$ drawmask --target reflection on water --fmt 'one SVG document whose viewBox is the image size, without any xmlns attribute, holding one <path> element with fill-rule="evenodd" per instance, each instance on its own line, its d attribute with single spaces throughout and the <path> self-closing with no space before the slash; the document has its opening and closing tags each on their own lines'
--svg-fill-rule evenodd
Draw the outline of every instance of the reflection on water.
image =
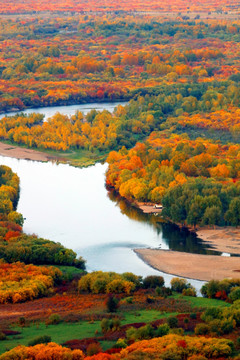
<svg viewBox="0 0 240 360">
<path fill-rule="evenodd" d="M 209 245 L 203 242 L 192 232 L 191 232 L 186 228 L 179 228 L 177 225 L 165 222 L 159 215 L 157 216 L 153 214 L 145 214 L 139 209 L 131 205 L 117 194 L 114 190 L 109 190 L 108 195 L 109 199 L 117 204 L 120 208 L 122 214 L 128 216 L 132 220 L 139 222 L 145 223 L 154 228 L 154 229 L 161 240 L 158 247 L 161 249 L 169 249 L 174 251 L 194 253 L 198 254 L 217 255 L 221 255 L 220 252 L 213 251 Z"/>
<path fill-rule="evenodd" d="M 185 228 L 181 229 L 177 226 L 173 224 L 168 223 L 164 223 L 160 225 L 162 229 L 163 238 L 167 239 L 168 244 L 170 249 L 176 251 L 193 253 L 209 255 L 221 255 L 221 252 L 213 251 L 210 246 L 197 237 L 194 233 L 190 232 Z"/>
</svg>

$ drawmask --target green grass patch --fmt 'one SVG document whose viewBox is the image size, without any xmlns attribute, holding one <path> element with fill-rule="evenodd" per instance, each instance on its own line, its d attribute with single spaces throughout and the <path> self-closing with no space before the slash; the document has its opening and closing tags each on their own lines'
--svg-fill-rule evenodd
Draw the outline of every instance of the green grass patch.
<svg viewBox="0 0 240 360">
<path fill-rule="evenodd" d="M 52 150 L 46 149 L 48 150 L 37 149 L 35 149 L 46 153 L 49 155 L 58 157 L 62 158 L 59 160 L 61 163 L 61 159 L 66 159 L 66 161 L 70 163 L 72 166 L 81 167 L 85 167 L 93 165 L 97 162 L 105 160 L 109 152 L 100 152 L 96 149 L 94 149 L 94 151 L 85 150 L 81 149 L 71 149 L 64 152 Z"/>
<path fill-rule="evenodd" d="M 163 312 L 155 310 L 140 310 L 138 311 L 137 311 L 122 313 L 122 316 L 125 318 L 121 321 L 121 325 L 144 322 L 147 323 L 160 319 L 166 318 L 170 316 L 175 316 L 179 313 L 173 312 L 169 313 L 167 312 Z"/>
<path fill-rule="evenodd" d="M 0 341 L 0 353 L 3 353 L 19 345 L 23 345 L 27 346 L 28 342 L 39 336 L 46 335 L 51 336 L 52 341 L 56 343 L 61 344 L 69 340 L 76 339 L 81 339 L 95 336 L 95 331 L 98 330 L 101 336 L 101 330 L 100 323 L 101 322 L 97 321 L 93 323 L 86 322 L 70 323 L 61 323 L 57 325 L 52 325 L 46 326 L 45 323 L 35 324 L 23 328 L 17 327 L 12 329 L 22 332 L 19 335 L 7 336 L 7 339 L 3 341 Z"/>
<path fill-rule="evenodd" d="M 224 301 L 216 299 L 211 299 L 200 297 L 182 296 L 184 295 L 178 294 L 174 294 L 174 295 L 170 297 L 176 299 L 181 299 L 186 301 L 194 308 L 198 308 L 217 307 L 228 307 L 232 305 Z"/>
</svg>

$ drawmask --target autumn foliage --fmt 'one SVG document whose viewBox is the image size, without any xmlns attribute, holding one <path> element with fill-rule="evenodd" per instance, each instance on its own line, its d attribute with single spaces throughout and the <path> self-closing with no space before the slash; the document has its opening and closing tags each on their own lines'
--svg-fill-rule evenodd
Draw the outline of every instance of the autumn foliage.
<svg viewBox="0 0 240 360">
<path fill-rule="evenodd" d="M 200 355 L 205 359 L 211 359 L 226 358 L 232 355 L 232 342 L 228 340 L 224 339 L 184 336 L 186 337 L 171 334 L 158 338 L 154 338 L 150 340 L 145 340 L 137 342 L 124 349 L 118 354 L 111 354 L 100 353 L 96 355 L 85 357 L 84 356 L 81 350 L 72 350 L 64 348 L 59 345 L 52 343 L 45 345 L 41 344 L 33 347 L 28 347 L 20 346 L 0 356 L 0 360 L 5 360 L 15 358 L 19 355 L 21 355 L 21 359 L 30 359 L 43 360 L 53 359 L 62 360 L 67 358 L 71 360 L 83 360 L 84 358 L 87 360 L 104 360 L 137 359 L 141 356 L 145 359 L 160 359 L 160 355 L 173 359 L 176 358 L 193 359 L 198 355 Z"/>
<path fill-rule="evenodd" d="M 205 12 L 212 11 L 219 12 L 238 9 L 238 1 L 232 1 L 232 2 L 220 0 L 216 2 L 210 2 L 205 0 L 200 2 L 196 1 L 177 1 L 173 0 L 169 1 L 162 1 L 160 5 L 158 1 L 147 1 L 143 3 L 138 0 L 132 2 L 124 1 L 120 3 L 108 1 L 102 4 L 97 3 L 94 1 L 89 1 L 87 4 L 83 1 L 53 1 L 50 3 L 45 0 L 40 3 L 33 0 L 28 0 L 23 3 L 19 0 L 15 1 L 12 0 L 8 2 L 1 1 L 1 13 L 6 14 L 11 14 L 32 13 L 34 8 L 34 12 L 51 11 L 65 12 L 70 11 L 76 12 L 89 11 L 93 12 L 100 11 L 104 12 L 107 11 L 147 11 L 176 12 L 186 11 L 190 12 Z"/>
<path fill-rule="evenodd" d="M 22 302 L 43 296 L 47 295 L 50 289 L 52 289 L 55 281 L 60 279 L 62 275 L 61 271 L 59 269 L 51 267 L 39 267 L 32 265 L 26 265 L 22 263 L 18 262 L 17 263 L 9 264 L 1 263 L 0 266 L 0 303 L 4 303 L 11 302 L 13 303 Z"/>
<path fill-rule="evenodd" d="M 71 360 L 83 360 L 84 356 L 81 350 L 74 350 L 72 351 L 57 344 L 53 343 L 46 344 L 41 344 L 31 347 L 20 346 L 0 356 L 0 360 L 6 360 L 21 357 L 22 360 L 28 359 L 37 360 L 51 360 L 53 359 L 58 360 L 62 360 L 66 359 Z"/>
<path fill-rule="evenodd" d="M 160 354 L 164 354 L 167 358 L 173 358 L 178 355 L 181 359 L 183 356 L 188 359 L 195 355 L 201 355 L 208 359 L 215 358 L 227 357 L 231 355 L 232 351 L 232 343 L 225 339 L 219 339 L 199 337 L 180 336 L 171 334 L 160 338 L 154 338 L 154 339 L 137 342 L 123 350 L 120 354 L 120 359 L 137 359 L 140 354 L 146 354 L 150 360 L 150 358 L 158 358 Z"/>
<path fill-rule="evenodd" d="M 238 210 L 239 204 L 239 180 L 240 174 L 239 145 L 227 145 L 215 144 L 208 140 L 199 139 L 191 141 L 188 137 L 173 134 L 169 136 L 166 132 L 152 133 L 145 143 L 138 143 L 135 147 L 128 151 L 122 148 L 119 152 L 111 152 L 108 157 L 109 167 L 107 174 L 107 185 L 117 190 L 120 195 L 130 200 L 155 202 L 164 204 L 163 214 L 177 222 L 186 222 L 190 224 L 204 223 L 212 225 L 225 221 L 236 225 L 240 223 L 240 219 Z M 226 201 L 223 205 L 223 193 L 226 194 Z M 190 189 L 195 193 L 189 193 Z M 215 195 L 220 194 L 218 199 Z M 201 187 L 199 181 L 201 177 Z"/>
</svg>

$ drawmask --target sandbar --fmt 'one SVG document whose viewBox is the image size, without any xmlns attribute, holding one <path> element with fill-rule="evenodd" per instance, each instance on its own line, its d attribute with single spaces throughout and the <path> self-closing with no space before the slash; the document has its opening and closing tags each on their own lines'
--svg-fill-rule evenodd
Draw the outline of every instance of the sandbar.
<svg viewBox="0 0 240 360">
<path fill-rule="evenodd" d="M 152 267 L 160 271 L 177 276 L 206 281 L 215 280 L 220 280 L 228 278 L 240 278 L 240 258 L 238 257 L 219 256 L 194 254 L 169 250 L 147 249 L 134 249 L 135 253 L 145 262 Z"/>
<path fill-rule="evenodd" d="M 240 255 L 240 228 L 232 227 L 217 227 L 214 229 L 204 228 L 200 228 L 196 233 L 198 237 L 211 246 L 211 250 L 226 253 L 232 254 L 236 254 Z"/>
<path fill-rule="evenodd" d="M 42 162 L 49 161 L 56 161 L 61 159 L 57 157 L 49 155 L 49 154 L 35 150 L 20 147 L 12 145 L 7 144 L 0 142 L 0 155 L 8 157 L 12 157 L 12 158 L 29 160 L 40 161 L 44 161 Z"/>
</svg>

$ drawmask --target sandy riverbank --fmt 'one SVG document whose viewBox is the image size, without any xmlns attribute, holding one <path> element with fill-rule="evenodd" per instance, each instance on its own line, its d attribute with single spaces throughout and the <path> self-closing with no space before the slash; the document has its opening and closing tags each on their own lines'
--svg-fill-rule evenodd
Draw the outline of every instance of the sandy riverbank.
<svg viewBox="0 0 240 360">
<path fill-rule="evenodd" d="M 140 202 L 135 201 L 135 206 L 137 207 L 145 213 L 149 214 L 152 213 L 161 213 L 162 211 L 162 209 L 157 209 L 153 206 L 155 205 L 154 203 L 150 203 Z"/>
<path fill-rule="evenodd" d="M 196 232 L 197 236 L 205 242 L 211 246 L 212 250 L 225 253 L 237 254 L 240 255 L 240 228 L 230 227 L 216 227 L 215 229 L 201 228 Z M 240 263 L 240 258 L 239 261 Z"/>
<path fill-rule="evenodd" d="M 43 161 L 60 160 L 60 158 L 53 156 L 47 154 L 42 152 L 30 149 L 20 147 L 16 146 L 10 145 L 0 142 L 0 155 L 19 159 L 33 160 L 38 161 Z"/>
<path fill-rule="evenodd" d="M 178 276 L 200 280 L 207 281 L 214 279 L 217 280 L 221 280 L 227 278 L 240 278 L 240 257 L 228 257 L 208 255 L 191 254 L 167 250 L 143 249 L 135 249 L 136 254 L 145 262 L 154 268 L 161 271 Z"/>
</svg>

